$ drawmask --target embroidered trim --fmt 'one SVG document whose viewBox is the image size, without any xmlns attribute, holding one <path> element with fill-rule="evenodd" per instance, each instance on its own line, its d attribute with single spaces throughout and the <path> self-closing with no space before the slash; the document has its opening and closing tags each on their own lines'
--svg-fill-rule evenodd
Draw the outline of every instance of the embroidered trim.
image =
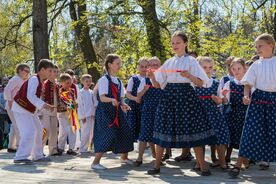
<svg viewBox="0 0 276 184">
<path fill-rule="evenodd" d="M 154 131 L 154 133 L 153 137 L 156 139 L 160 139 L 161 141 L 170 142 L 186 142 L 199 141 L 210 137 L 215 135 L 215 133 L 212 129 L 204 132 L 194 134 L 176 135 L 172 135 L 164 134 Z"/>
</svg>

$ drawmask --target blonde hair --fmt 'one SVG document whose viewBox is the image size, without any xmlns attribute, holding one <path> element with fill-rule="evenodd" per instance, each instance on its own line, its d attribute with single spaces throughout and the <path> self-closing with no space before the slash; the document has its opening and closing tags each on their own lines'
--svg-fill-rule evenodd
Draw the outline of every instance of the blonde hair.
<svg viewBox="0 0 276 184">
<path fill-rule="evenodd" d="M 235 64 L 241 64 L 244 68 L 246 66 L 245 62 L 246 64 L 246 60 L 242 58 L 235 58 L 231 63 L 230 67 L 231 67 Z"/>
<path fill-rule="evenodd" d="M 160 59 L 156 56 L 150 58 L 149 57 L 148 62 L 155 61 L 159 61 L 157 62 L 161 63 Z"/>
<path fill-rule="evenodd" d="M 275 40 L 272 35 L 271 35 L 267 33 L 264 33 L 260 35 L 256 38 L 256 41 L 260 40 L 264 41 L 268 44 L 272 44 L 275 48 Z"/>
<path fill-rule="evenodd" d="M 201 64 L 203 62 L 214 63 L 214 60 L 210 57 L 203 56 L 199 56 L 196 58 L 199 63 Z"/>
<path fill-rule="evenodd" d="M 84 74 L 83 76 L 82 74 L 81 81 L 84 81 L 86 79 L 92 79 L 92 76 L 89 74 Z"/>
<path fill-rule="evenodd" d="M 138 66 L 143 62 L 144 62 L 148 63 L 149 59 L 146 57 L 141 57 L 138 61 Z"/>
</svg>

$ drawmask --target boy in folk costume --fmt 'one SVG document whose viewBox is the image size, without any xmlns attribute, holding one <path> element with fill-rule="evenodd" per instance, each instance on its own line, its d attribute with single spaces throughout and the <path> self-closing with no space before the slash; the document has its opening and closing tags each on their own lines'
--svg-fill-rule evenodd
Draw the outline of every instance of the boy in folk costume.
<svg viewBox="0 0 276 184">
<path fill-rule="evenodd" d="M 61 87 L 59 90 L 59 97 L 58 112 L 57 114 L 59 122 L 58 148 L 61 155 L 63 151 L 64 151 L 67 140 L 67 136 L 68 137 L 69 143 L 69 148 L 67 152 L 68 155 L 76 155 L 78 154 L 74 151 L 76 140 L 76 131 L 77 131 L 79 127 L 78 119 L 76 112 L 77 106 L 75 92 L 73 88 L 71 88 L 72 83 L 72 79 L 70 75 L 65 73 L 60 75 L 60 83 Z"/>
<path fill-rule="evenodd" d="M 45 146 L 48 139 L 49 155 L 58 155 L 57 144 L 58 131 L 58 127 L 57 110 L 51 111 L 45 109 L 45 110 L 42 111 L 41 122 L 46 132 L 44 137 L 43 135 L 43 146 Z M 43 96 L 43 100 L 47 103 L 56 107 L 58 103 L 58 96 L 59 90 L 58 85 L 56 81 L 57 76 L 58 78 L 59 70 L 56 64 L 49 78 L 49 79 L 44 82 L 44 84 L 45 92 Z"/>
<path fill-rule="evenodd" d="M 14 115 L 11 109 L 12 107 L 13 99 L 17 92 L 20 88 L 24 82 L 24 81 L 28 79 L 30 71 L 30 69 L 28 65 L 26 64 L 18 64 L 16 67 L 16 75 L 12 77 L 9 81 L 7 85 L 4 89 L 4 98 L 6 101 L 6 109 L 10 119 L 12 123 L 9 135 L 9 139 L 8 152 L 16 152 L 17 147 L 19 142 L 19 131 L 15 120 Z"/>
<path fill-rule="evenodd" d="M 67 69 L 65 73 L 69 74 L 71 76 L 72 80 L 71 88 L 72 88 L 75 94 L 76 101 L 78 104 L 79 92 L 80 94 L 80 89 L 78 85 L 78 81 L 76 77 L 75 72 L 71 69 Z M 81 142 L 80 137 L 80 131 L 78 128 L 76 131 L 76 135 L 75 148 L 73 149 L 78 150 L 80 147 Z"/>
<path fill-rule="evenodd" d="M 91 143 L 93 138 L 93 134 L 95 117 L 96 104 L 95 99 L 93 92 L 90 88 L 92 84 L 92 76 L 88 74 L 86 74 L 82 76 L 81 81 L 84 87 L 80 90 L 79 97 L 78 109 L 79 119 L 81 122 L 81 138 L 80 153 L 83 153 L 88 152 L 89 146 Z"/>
<path fill-rule="evenodd" d="M 38 71 L 37 75 L 31 76 L 28 80 L 24 82 L 20 89 L 14 98 L 14 101 L 12 105 L 12 110 L 14 114 L 15 120 L 18 126 L 20 137 L 19 145 L 14 159 L 14 163 L 30 163 L 33 161 L 49 161 L 43 156 L 42 145 L 42 133 L 43 131 L 41 123 L 38 116 L 37 110 L 45 109 L 52 110 L 55 108 L 40 99 L 44 92 L 43 83 L 50 75 L 54 66 L 50 60 L 46 59 L 42 59 L 38 65 Z M 29 160 L 30 155 L 32 160 Z"/>
</svg>

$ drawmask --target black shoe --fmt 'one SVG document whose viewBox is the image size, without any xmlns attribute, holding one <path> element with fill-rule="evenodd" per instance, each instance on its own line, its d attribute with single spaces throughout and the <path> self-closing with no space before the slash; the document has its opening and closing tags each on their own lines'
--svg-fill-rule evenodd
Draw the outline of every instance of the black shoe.
<svg viewBox="0 0 276 184">
<path fill-rule="evenodd" d="M 160 173 L 160 169 L 159 169 L 154 168 L 149 170 L 146 172 L 150 175 L 155 175 Z"/>
<path fill-rule="evenodd" d="M 51 156 L 62 156 L 62 152 L 58 152 L 56 153 L 49 155 Z"/>
<path fill-rule="evenodd" d="M 7 151 L 9 153 L 16 153 L 17 150 L 15 149 L 8 148 Z"/>
<path fill-rule="evenodd" d="M 137 160 L 132 164 L 137 167 L 138 167 L 144 163 L 141 161 L 137 161 Z"/>
<path fill-rule="evenodd" d="M 78 153 L 70 149 L 71 150 L 68 150 L 66 154 L 69 155 L 75 156 L 79 154 Z"/>
<path fill-rule="evenodd" d="M 238 177 L 240 172 L 240 168 L 239 167 L 235 167 L 231 169 L 228 174 L 229 174 L 230 177 L 233 178 L 233 179 Z"/>
<path fill-rule="evenodd" d="M 210 176 L 211 175 L 211 171 L 209 169 L 201 171 L 201 174 L 199 175 L 204 176 Z"/>
<path fill-rule="evenodd" d="M 191 170 L 195 172 L 197 172 L 201 171 L 200 167 L 195 163 L 192 169 Z"/>
<path fill-rule="evenodd" d="M 170 158 L 170 154 L 164 154 L 163 159 L 162 157 L 162 161 L 165 161 Z"/>
<path fill-rule="evenodd" d="M 19 160 L 14 160 L 14 163 L 17 164 L 31 164 L 34 162 L 32 160 L 26 159 L 23 159 Z"/>
<path fill-rule="evenodd" d="M 262 170 L 268 170 L 269 168 L 269 163 L 267 162 L 263 162 L 265 163 L 261 163 L 259 166 L 259 169 Z"/>
</svg>

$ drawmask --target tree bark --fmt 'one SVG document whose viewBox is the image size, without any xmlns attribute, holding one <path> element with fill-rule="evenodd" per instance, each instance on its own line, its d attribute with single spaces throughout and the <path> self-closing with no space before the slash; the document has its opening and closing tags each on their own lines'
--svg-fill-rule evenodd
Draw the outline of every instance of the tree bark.
<svg viewBox="0 0 276 184">
<path fill-rule="evenodd" d="M 142 8 L 143 12 L 143 16 L 146 27 L 147 36 L 148 38 L 148 42 L 150 49 L 151 55 L 159 57 L 161 61 L 164 61 L 166 59 L 166 55 L 164 47 L 161 40 L 161 35 L 160 26 L 156 11 L 156 1 L 154 0 L 137 0 L 137 2 Z"/>
<path fill-rule="evenodd" d="M 95 66 L 93 66 L 94 63 L 98 63 L 96 53 L 89 34 L 90 28 L 88 24 L 88 22 L 86 14 L 87 9 L 86 6 L 86 1 L 84 0 L 80 0 L 78 1 L 71 1 L 69 8 L 70 12 L 70 16 L 72 20 L 72 21 L 76 23 L 74 29 L 75 29 L 75 33 L 78 43 L 79 46 L 83 55 L 84 61 L 86 65 L 88 73 L 92 76 L 94 81 L 97 81 L 100 77 L 101 76 L 99 72 Z"/>
<path fill-rule="evenodd" d="M 49 59 L 48 37 L 48 33 L 47 14 L 47 4 L 46 0 L 33 0 L 33 8 L 32 6 L 33 14 L 32 20 L 33 26 L 32 24 L 33 34 L 33 46 L 34 58 L 34 62 L 35 72 L 37 72 L 37 68 L 38 62 L 42 59 Z"/>
</svg>

